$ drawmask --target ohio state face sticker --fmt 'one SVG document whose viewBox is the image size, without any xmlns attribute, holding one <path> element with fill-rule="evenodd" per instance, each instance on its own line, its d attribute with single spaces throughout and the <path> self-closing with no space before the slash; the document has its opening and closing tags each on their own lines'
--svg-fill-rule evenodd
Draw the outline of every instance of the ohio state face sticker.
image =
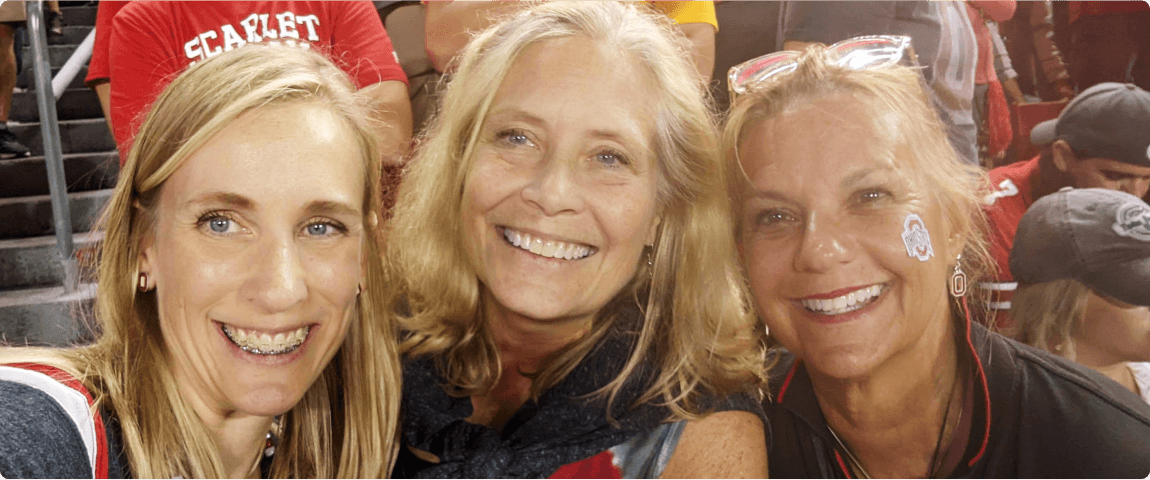
<svg viewBox="0 0 1150 480">
<path fill-rule="evenodd" d="M 924 262 L 934 255 L 929 233 L 922 219 L 916 214 L 909 214 L 904 221 L 904 230 L 902 234 L 902 238 L 907 250 L 908 256 L 916 258 Z"/>
</svg>

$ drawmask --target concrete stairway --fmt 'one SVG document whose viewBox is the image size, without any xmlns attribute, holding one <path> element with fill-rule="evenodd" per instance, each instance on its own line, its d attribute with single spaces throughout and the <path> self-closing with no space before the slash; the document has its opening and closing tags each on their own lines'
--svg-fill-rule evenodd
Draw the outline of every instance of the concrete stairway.
<svg viewBox="0 0 1150 480">
<path fill-rule="evenodd" d="M 0 160 L 0 341 L 15 345 L 62 345 L 86 341 L 90 333 L 79 319 L 91 303 L 95 290 L 93 283 L 82 283 L 78 291 L 66 295 L 62 286 L 64 275 L 55 239 L 34 84 L 30 48 L 25 46 L 23 71 L 18 79 L 19 90 L 14 96 L 9 125 L 16 137 L 32 151 L 32 157 Z M 83 85 L 84 69 L 56 103 L 77 257 L 90 257 L 103 234 L 91 230 L 110 195 L 118 172 L 118 160 L 114 143 L 102 115 L 97 96 Z M 96 6 L 66 7 L 62 8 L 67 26 L 63 37 L 49 38 L 49 58 L 54 75 L 92 28 L 96 13 Z"/>
</svg>

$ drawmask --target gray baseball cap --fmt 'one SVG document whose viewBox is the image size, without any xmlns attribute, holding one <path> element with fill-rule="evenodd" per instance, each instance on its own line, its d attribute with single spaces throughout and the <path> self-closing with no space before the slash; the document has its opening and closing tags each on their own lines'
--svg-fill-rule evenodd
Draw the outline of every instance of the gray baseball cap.
<svg viewBox="0 0 1150 480">
<path fill-rule="evenodd" d="M 1107 82 L 1093 86 L 1082 92 L 1069 103 L 1058 118 L 1040 123 L 1031 130 L 1031 143 L 1035 145 L 1046 145 L 1060 138 L 1066 141 L 1074 150 L 1090 157 L 1101 157 L 1141 166 L 1150 166 L 1150 93 L 1132 84 Z"/>
<path fill-rule="evenodd" d="M 1098 292 L 1133 305 L 1150 306 L 1150 206 L 1137 197 L 1123 192 L 1105 189 L 1066 189 L 1040 198 L 1025 213 L 1017 230 L 1009 262 L 1014 278 L 1023 284 L 1036 284 L 1061 279 L 1076 279 Z"/>
</svg>

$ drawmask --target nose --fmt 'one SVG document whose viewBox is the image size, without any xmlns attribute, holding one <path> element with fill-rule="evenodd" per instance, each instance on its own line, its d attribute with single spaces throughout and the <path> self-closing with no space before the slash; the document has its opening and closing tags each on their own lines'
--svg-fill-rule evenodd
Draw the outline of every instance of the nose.
<svg viewBox="0 0 1150 480">
<path fill-rule="evenodd" d="M 272 239 L 258 246 L 254 256 L 251 260 L 253 268 L 250 277 L 245 283 L 246 297 L 264 313 L 274 313 L 286 311 L 303 302 L 308 294 L 305 273 L 297 246 L 293 238 L 287 237 Z"/>
<path fill-rule="evenodd" d="M 845 237 L 846 232 L 842 232 L 832 219 L 821 217 L 817 213 L 813 213 L 808 216 L 794 261 L 794 267 L 797 272 L 820 273 L 833 269 L 836 265 L 848 263 L 851 257 Z"/>
<path fill-rule="evenodd" d="M 548 155 L 535 169 L 531 180 L 522 191 L 522 198 L 529 203 L 534 204 L 548 216 L 552 216 L 567 212 L 578 212 L 583 205 L 580 186 L 577 181 L 577 173 L 568 162 L 561 161 L 559 155 Z"/>
</svg>

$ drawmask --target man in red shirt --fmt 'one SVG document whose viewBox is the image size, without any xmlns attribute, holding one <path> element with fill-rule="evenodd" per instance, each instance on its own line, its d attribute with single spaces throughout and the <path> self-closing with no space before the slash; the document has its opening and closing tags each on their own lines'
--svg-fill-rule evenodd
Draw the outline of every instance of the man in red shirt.
<svg viewBox="0 0 1150 480">
<path fill-rule="evenodd" d="M 989 222 L 990 251 L 997 265 L 995 278 L 978 286 L 992 292 L 990 323 L 1007 334 L 1012 333 L 1013 323 L 1007 314 L 1016 285 L 1009 270 L 1009 256 L 1019 222 L 1030 205 L 1037 199 L 1066 187 L 1085 188 L 1104 188 L 1122 191 L 1142 198 L 1150 189 L 1150 93 L 1132 84 L 1101 83 L 1084 91 L 1068 105 L 1057 119 L 1041 123 L 1031 131 L 1032 144 L 1043 145 L 1040 155 L 1030 160 L 1000 167 L 989 172 L 994 191 L 987 200 L 989 205 L 985 207 Z"/>
<path fill-rule="evenodd" d="M 114 14 L 107 50 L 108 77 L 111 81 L 110 96 L 111 125 L 123 162 L 143 116 L 166 85 L 190 65 L 249 43 L 272 42 L 322 52 L 348 73 L 362 93 L 371 99 L 380 127 L 380 146 L 383 153 L 393 159 L 405 152 L 411 136 L 411 109 L 407 94 L 407 81 L 379 17 L 371 2 L 252 1 L 248 2 L 130 2 Z"/>
</svg>

